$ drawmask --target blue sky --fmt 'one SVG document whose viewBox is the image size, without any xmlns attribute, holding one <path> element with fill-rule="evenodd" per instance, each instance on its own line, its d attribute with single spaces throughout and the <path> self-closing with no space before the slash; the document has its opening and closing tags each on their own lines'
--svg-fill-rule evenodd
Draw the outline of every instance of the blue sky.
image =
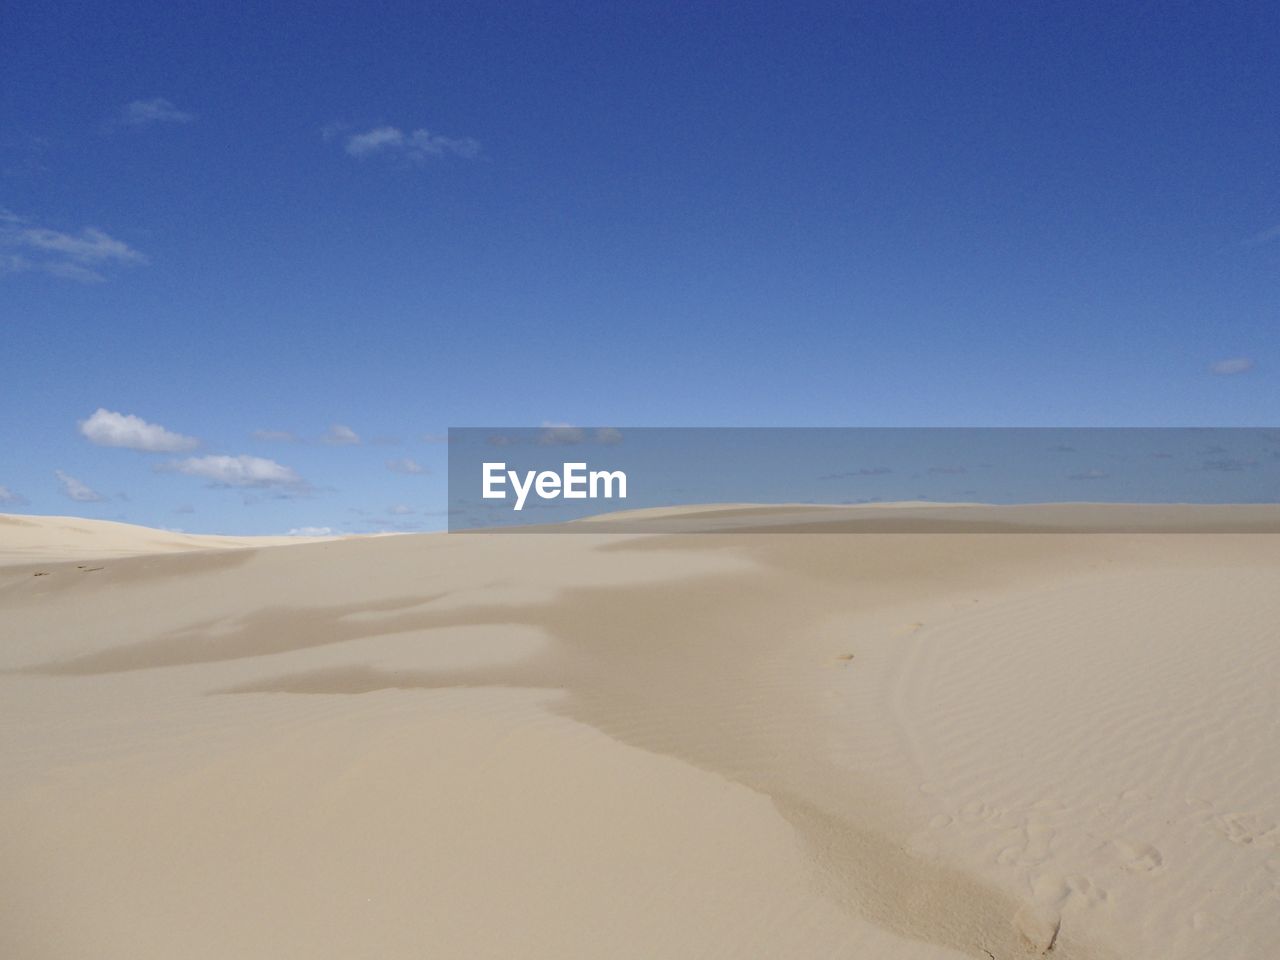
<svg viewBox="0 0 1280 960">
<path fill-rule="evenodd" d="M 16 3 L 6 9 L 0 60 L 0 510 L 85 515 L 209 532 L 437 528 L 445 505 L 445 428 L 468 425 L 1275 425 L 1280 418 L 1280 186 L 1274 172 L 1280 149 L 1280 8 L 1270 5 L 907 3 L 820 5 L 379 4 L 299 12 L 296 5 Z"/>
</svg>

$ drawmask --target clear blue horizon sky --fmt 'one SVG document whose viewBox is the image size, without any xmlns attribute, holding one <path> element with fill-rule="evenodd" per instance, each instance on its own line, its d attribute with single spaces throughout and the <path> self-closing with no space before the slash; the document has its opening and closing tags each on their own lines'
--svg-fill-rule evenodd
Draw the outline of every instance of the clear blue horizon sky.
<svg viewBox="0 0 1280 960">
<path fill-rule="evenodd" d="M 86 515 L 205 532 L 439 528 L 445 503 L 445 447 L 435 439 L 451 425 L 1275 426 L 1280 420 L 1280 184 L 1275 175 L 1280 148 L 1280 8 L 1273 4 L 468 4 L 288 5 L 18 3 L 7 6 L 0 32 L 0 361 L 0 511 Z"/>
</svg>

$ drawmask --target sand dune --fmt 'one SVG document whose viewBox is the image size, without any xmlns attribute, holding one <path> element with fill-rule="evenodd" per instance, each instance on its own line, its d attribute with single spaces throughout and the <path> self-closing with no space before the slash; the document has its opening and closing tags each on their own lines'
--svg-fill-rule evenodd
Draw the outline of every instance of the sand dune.
<svg viewBox="0 0 1280 960">
<path fill-rule="evenodd" d="M 715 522 L 793 532 L 679 535 L 612 532 L 507 536 L 427 535 L 215 550 L 154 535 L 159 552 L 127 557 L 92 546 L 94 524 L 41 517 L 0 524 L 0 721 L 0 956 L 31 958 L 669 957 L 1084 958 L 1262 958 L 1280 941 L 1280 536 L 1219 531 L 1280 522 L 1273 508 L 1224 515 L 1190 506 L 1139 511 L 1130 533 L 1090 533 L 1097 513 L 1029 507 L 1013 518 L 973 505 L 943 511 L 919 505 L 876 509 L 914 532 L 884 532 L 860 515 L 815 517 L 807 508 L 732 508 Z"/>
<path fill-rule="evenodd" d="M 263 537 L 239 537 L 198 535 L 148 528 L 131 524 L 71 517 L 43 516 L 20 516 L 0 514 L 0 565 L 42 560 L 90 559 L 294 544 L 315 541 L 327 538 Z"/>
</svg>

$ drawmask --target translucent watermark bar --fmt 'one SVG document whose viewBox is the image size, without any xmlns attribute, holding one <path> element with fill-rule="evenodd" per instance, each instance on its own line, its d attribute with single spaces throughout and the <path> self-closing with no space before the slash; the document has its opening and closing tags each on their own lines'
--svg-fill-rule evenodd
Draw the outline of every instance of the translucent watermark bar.
<svg viewBox="0 0 1280 960">
<path fill-rule="evenodd" d="M 1161 531 L 1280 532 L 1280 428 L 633 428 L 552 426 L 452 428 L 448 437 L 449 531 L 458 532 L 537 530 L 547 532 L 858 532 L 1074 532 Z"/>
</svg>

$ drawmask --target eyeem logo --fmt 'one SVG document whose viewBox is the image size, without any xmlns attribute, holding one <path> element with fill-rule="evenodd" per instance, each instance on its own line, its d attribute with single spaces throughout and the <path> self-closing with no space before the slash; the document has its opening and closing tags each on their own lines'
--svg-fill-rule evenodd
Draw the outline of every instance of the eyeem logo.
<svg viewBox="0 0 1280 960">
<path fill-rule="evenodd" d="M 507 470 L 506 462 L 483 462 L 483 499 L 506 499 L 508 481 L 515 495 L 514 511 L 521 511 L 531 490 L 541 499 L 615 499 L 626 499 L 626 474 L 622 471 L 588 471 L 586 462 L 564 462 L 561 471 L 547 470 L 540 471 L 528 470 L 522 475 L 516 470 Z"/>
</svg>

